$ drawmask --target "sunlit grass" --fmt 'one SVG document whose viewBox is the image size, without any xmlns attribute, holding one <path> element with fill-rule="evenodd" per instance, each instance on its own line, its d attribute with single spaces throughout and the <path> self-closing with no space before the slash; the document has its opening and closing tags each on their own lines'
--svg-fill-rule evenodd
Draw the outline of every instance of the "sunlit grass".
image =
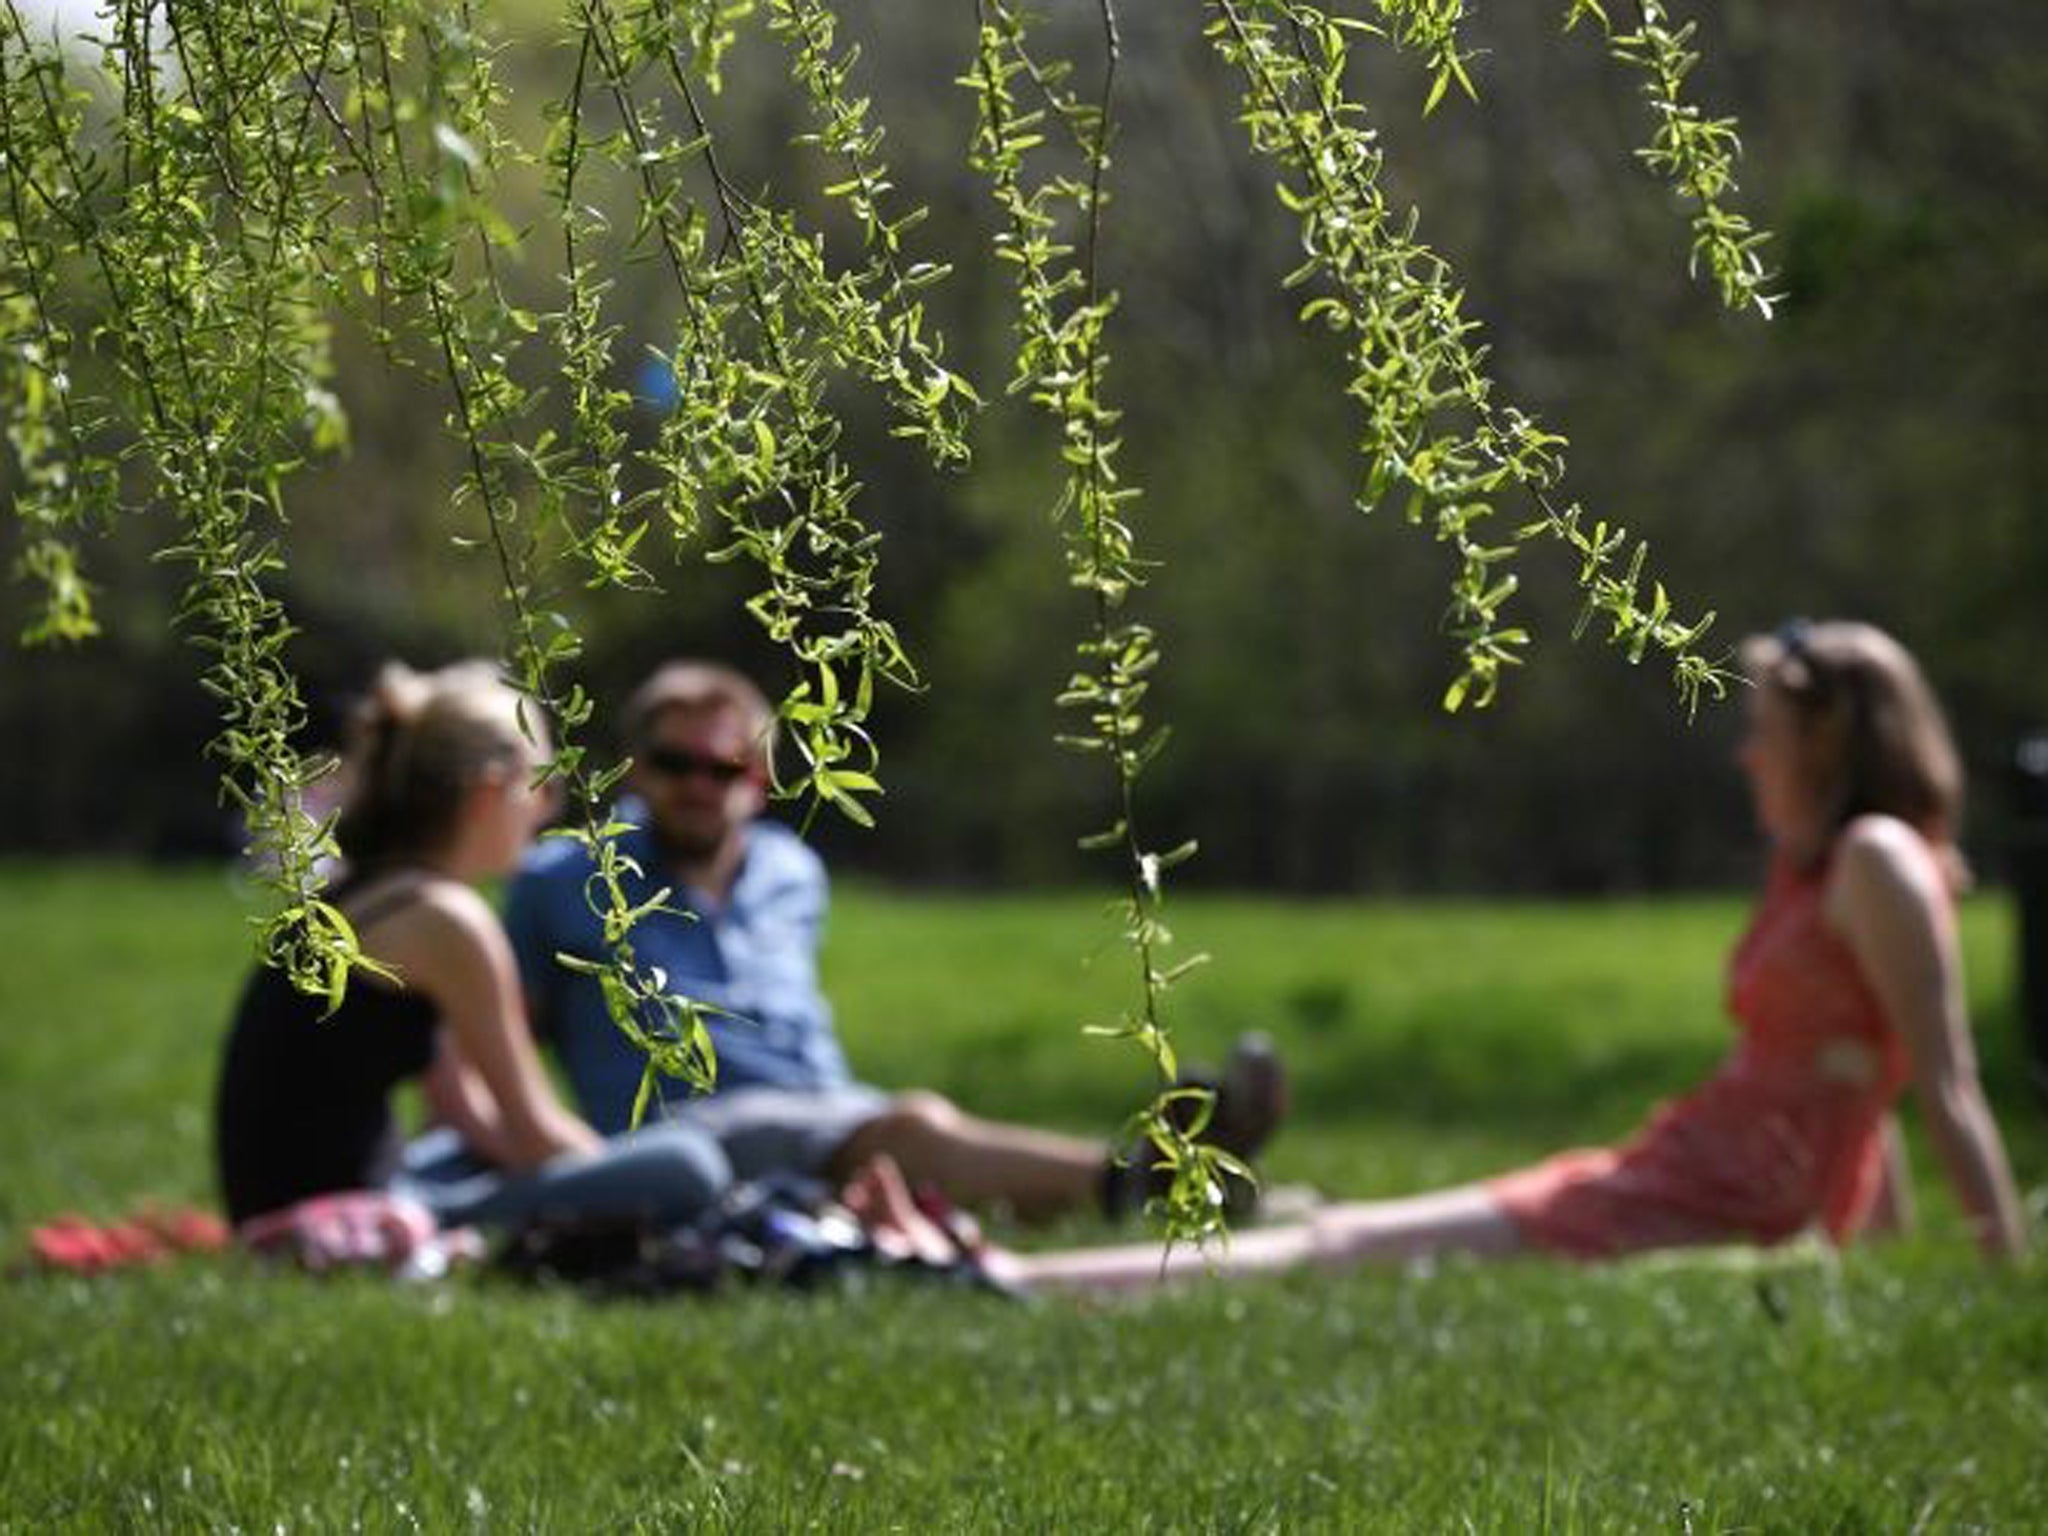
<svg viewBox="0 0 2048 1536">
<path fill-rule="evenodd" d="M 1923 1150 L 1926 1238 L 1830 1263 L 1815 1252 L 1694 1256 L 1589 1272 L 1535 1263 L 1209 1287 L 1145 1304 L 1009 1306 L 982 1296 L 890 1289 L 848 1297 L 765 1295 L 612 1306 L 470 1282 L 432 1290 L 295 1280 L 212 1260 L 98 1281 L 0 1281 L 0 1529 L 654 1529 L 1779 1530 L 2029 1529 L 2048 1503 L 2048 1295 L 2039 1270 L 1987 1273 L 1966 1250 Z M 1175 997 L 1191 1055 L 1218 1055 L 1238 1027 L 1278 1034 L 1300 1080 L 1299 1110 L 1272 1156 L 1272 1177 L 1360 1195 L 1480 1174 L 1571 1141 L 1612 1135 L 1702 1071 L 1724 1043 L 1718 968 L 1742 915 L 1735 900 L 1586 906 L 1293 904 L 1186 898 L 1175 909 L 1183 947 L 1218 959 Z M 110 1216 L 144 1198 L 207 1199 L 206 1111 L 219 1032 L 248 950 L 235 894 L 217 873 L 0 870 L 0 1246 L 18 1252 L 26 1224 L 69 1208 Z M 1085 896 L 988 900 L 842 891 L 826 964 L 852 1055 L 878 1083 L 934 1085 L 979 1110 L 1104 1131 L 1131 1107 L 1140 1077 L 1128 1049 L 1081 1040 L 1079 1025 L 1114 1015 L 1130 988 L 1101 900 Z M 2048 1138 L 2018 1082 L 2004 910 L 1988 897 L 1965 913 L 1973 995 L 1991 1077 L 2023 1179 L 2048 1178 Z"/>
</svg>

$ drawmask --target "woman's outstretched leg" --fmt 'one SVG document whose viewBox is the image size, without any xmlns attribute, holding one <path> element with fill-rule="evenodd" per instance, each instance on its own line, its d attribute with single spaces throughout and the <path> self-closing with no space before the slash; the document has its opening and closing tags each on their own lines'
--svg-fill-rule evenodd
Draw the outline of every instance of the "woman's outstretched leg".
<svg viewBox="0 0 2048 1536">
<path fill-rule="evenodd" d="M 1491 1258 L 1517 1253 L 1525 1246 L 1518 1227 L 1479 1185 L 1406 1198 L 1342 1203 L 1319 1210 L 1301 1223 L 1254 1229 L 1233 1235 L 1227 1247 L 1207 1249 L 1141 1244 L 1012 1255 L 1009 1260 L 1016 1281 L 1029 1290 L 1130 1290 L 1206 1276 L 1228 1277 L 1274 1273 L 1308 1267 L 1340 1269 L 1455 1253 Z"/>
<path fill-rule="evenodd" d="M 1334 1269 L 1378 1262 L 1397 1262 L 1454 1253 L 1493 1259 L 1523 1251 L 1527 1245 L 1518 1226 L 1482 1185 L 1468 1185 L 1415 1196 L 1335 1204 L 1313 1214 L 1311 1220 L 1318 1233 L 1317 1264 Z"/>
</svg>

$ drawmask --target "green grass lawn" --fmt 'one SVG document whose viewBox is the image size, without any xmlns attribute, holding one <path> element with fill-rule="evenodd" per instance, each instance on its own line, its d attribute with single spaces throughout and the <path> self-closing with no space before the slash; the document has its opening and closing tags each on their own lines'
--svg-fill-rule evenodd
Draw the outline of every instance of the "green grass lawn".
<svg viewBox="0 0 2048 1536">
<path fill-rule="evenodd" d="M 925 1289 L 602 1304 L 472 1281 L 426 1288 L 302 1280 L 212 1259 L 96 1280 L 0 1279 L 0 1529 L 960 1530 L 2032 1530 L 2048 1522 L 2048 1290 L 2040 1264 L 1994 1274 L 1973 1259 L 1924 1148 L 1915 1147 L 1924 1235 L 1846 1257 L 1693 1255 L 1590 1271 L 1534 1262 L 1206 1286 L 1144 1302 L 1011 1304 Z M 1298 1074 L 1298 1112 L 1272 1153 L 1270 1177 L 1358 1196 L 1481 1174 L 1569 1143 L 1613 1136 L 1708 1067 L 1724 1044 L 1719 962 L 1742 917 L 1732 900 L 1585 905 L 1314 904 L 1187 898 L 1176 905 L 1182 947 L 1217 959 L 1175 996 L 1188 1055 L 1218 1055 L 1239 1027 L 1277 1034 Z M 222 875 L 17 866 L 0 875 L 0 1253 L 18 1253 L 27 1225 L 68 1209 L 111 1217 L 145 1198 L 208 1199 L 207 1104 L 217 1040 L 247 952 L 240 899 Z M 1105 1131 L 1132 1107 L 1143 1081 L 1129 1048 L 1080 1038 L 1124 1000 L 1129 968 L 1098 898 L 910 896 L 842 891 L 826 964 L 851 1054 L 875 1082 L 936 1087 L 981 1111 Z M 1964 914 L 1973 1003 L 1989 1079 L 2024 1184 L 2048 1182 L 2048 1125 L 2019 1088 L 2006 910 L 1988 895 Z"/>
</svg>

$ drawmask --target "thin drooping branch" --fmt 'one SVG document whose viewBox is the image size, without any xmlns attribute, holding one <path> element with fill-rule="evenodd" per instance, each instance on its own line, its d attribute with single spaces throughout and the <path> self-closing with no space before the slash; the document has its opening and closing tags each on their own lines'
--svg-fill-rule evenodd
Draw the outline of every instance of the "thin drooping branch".
<svg viewBox="0 0 2048 1536">
<path fill-rule="evenodd" d="M 1117 411 L 1103 398 L 1109 360 L 1103 334 L 1115 300 L 1101 285 L 1101 253 L 1121 41 L 1112 0 L 1098 0 L 1105 61 L 1098 95 L 1086 103 L 1064 86 L 1066 67 L 1041 63 L 1027 47 L 1025 21 L 1002 0 L 981 0 L 976 67 L 967 79 L 980 105 L 973 161 L 987 178 L 1005 224 L 996 237 L 996 254 L 1014 269 L 1017 295 L 1014 390 L 1021 390 L 1057 424 L 1067 473 L 1056 508 L 1070 583 L 1088 597 L 1088 630 L 1076 648 L 1080 663 L 1058 700 L 1082 722 L 1060 740 L 1104 763 L 1116 812 L 1108 826 L 1081 839 L 1084 848 L 1113 851 L 1121 863 L 1123 936 L 1136 964 L 1136 1003 L 1120 1021 L 1093 1032 L 1136 1042 L 1153 1066 L 1159 1085 L 1153 1101 L 1132 1120 L 1130 1133 L 1167 1231 L 1175 1239 L 1203 1240 L 1222 1229 L 1227 1177 L 1250 1178 L 1242 1163 L 1200 1139 L 1214 1103 L 1206 1090 L 1182 1086 L 1164 1002 L 1167 991 L 1205 956 L 1168 966 L 1163 954 L 1172 941 L 1162 914 L 1164 872 L 1194 853 L 1191 842 L 1165 854 L 1148 850 L 1139 828 L 1138 780 L 1165 743 L 1165 731 L 1147 724 L 1145 704 L 1161 654 L 1154 630 L 1128 616 L 1127 605 L 1145 576 L 1127 509 L 1138 491 L 1120 482 L 1115 468 Z M 1063 129 L 1084 164 L 1084 177 L 1049 176 L 1027 187 L 1024 162 L 1044 142 L 1039 123 L 1048 117 Z M 1026 113 L 1017 106 L 1012 81 L 1026 80 L 1045 107 Z M 1079 251 L 1059 240 L 1059 225 L 1068 217 L 1079 220 Z"/>
</svg>

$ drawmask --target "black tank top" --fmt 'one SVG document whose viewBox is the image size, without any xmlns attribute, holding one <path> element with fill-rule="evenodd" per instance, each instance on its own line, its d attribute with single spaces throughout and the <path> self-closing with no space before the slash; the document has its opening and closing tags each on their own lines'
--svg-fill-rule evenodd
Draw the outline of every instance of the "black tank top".
<svg viewBox="0 0 2048 1536">
<path fill-rule="evenodd" d="M 437 1010 L 425 996 L 356 976 L 336 1012 L 322 1018 L 323 999 L 300 993 L 277 969 L 258 967 L 245 986 L 226 1043 L 215 1106 L 217 1172 L 229 1218 L 236 1223 L 321 1193 L 382 1186 L 395 1170 L 400 1143 L 389 1101 L 393 1087 L 426 1071 L 435 1053 Z M 418 888 L 409 885 L 355 914 L 359 929 L 415 897 Z"/>
</svg>

